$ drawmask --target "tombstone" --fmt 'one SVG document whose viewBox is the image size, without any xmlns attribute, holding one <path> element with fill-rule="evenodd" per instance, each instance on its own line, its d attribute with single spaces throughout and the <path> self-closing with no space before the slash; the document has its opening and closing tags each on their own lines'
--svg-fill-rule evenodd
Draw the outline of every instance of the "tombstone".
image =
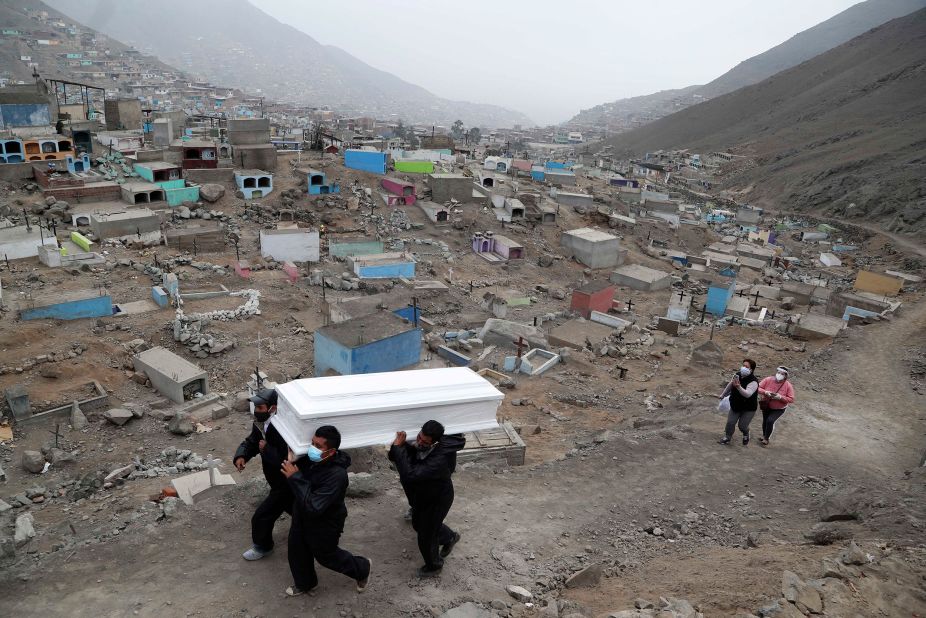
<svg viewBox="0 0 926 618">
<path fill-rule="evenodd" d="M 662 317 L 658 317 L 656 329 L 676 337 L 678 335 L 680 323 L 676 320 Z"/>
<path fill-rule="evenodd" d="M 20 384 L 16 384 L 4 390 L 5 399 L 15 421 L 29 418 L 32 414 L 28 392 L 24 386 Z"/>
</svg>

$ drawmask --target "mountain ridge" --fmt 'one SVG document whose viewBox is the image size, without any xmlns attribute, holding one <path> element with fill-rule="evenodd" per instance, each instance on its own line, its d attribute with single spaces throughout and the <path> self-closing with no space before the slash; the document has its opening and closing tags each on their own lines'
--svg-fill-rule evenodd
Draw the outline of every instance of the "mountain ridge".
<svg viewBox="0 0 926 618">
<path fill-rule="evenodd" d="M 449 124 L 458 118 L 468 125 L 492 126 L 531 125 L 531 120 L 522 113 L 493 105 L 445 99 L 386 71 L 374 68 L 337 46 L 321 44 L 309 35 L 276 19 L 245 0 L 198 0 L 192 3 L 181 0 L 160 0 L 155 7 L 171 19 L 146 19 L 144 28 L 138 28 L 139 16 L 149 15 L 152 4 L 135 0 L 90 0 L 76 4 L 65 0 L 48 0 L 49 5 L 96 30 L 135 46 L 186 72 L 200 75 L 215 83 L 259 92 L 273 99 L 316 107 L 326 106 L 348 113 L 400 118 L 407 122 Z"/>
<path fill-rule="evenodd" d="M 926 7 L 926 0 L 867 0 L 854 5 L 830 18 L 796 34 L 780 44 L 741 62 L 722 75 L 704 85 L 687 87 L 673 90 L 685 94 L 689 106 L 701 102 L 759 82 L 781 71 L 795 66 L 843 43 L 873 28 L 898 17 L 904 16 Z M 609 109 L 625 110 L 617 112 L 615 122 L 632 114 L 639 114 L 641 109 L 651 108 L 650 114 L 659 117 L 679 111 L 662 104 L 663 92 L 620 99 L 581 111 L 565 124 L 587 125 L 602 122 L 606 117 Z"/>
<path fill-rule="evenodd" d="M 922 181 L 926 158 L 922 154 L 926 145 L 926 111 L 921 94 L 926 91 L 926 8 L 912 14 L 890 21 L 816 57 L 758 83 L 701 103 L 607 140 L 617 156 L 632 156 L 660 149 L 687 149 L 697 152 L 728 150 L 751 158 L 756 164 L 725 179 L 736 199 L 774 207 L 820 213 L 850 219 L 874 219 L 890 231 L 921 234 L 926 230 L 926 188 Z"/>
</svg>

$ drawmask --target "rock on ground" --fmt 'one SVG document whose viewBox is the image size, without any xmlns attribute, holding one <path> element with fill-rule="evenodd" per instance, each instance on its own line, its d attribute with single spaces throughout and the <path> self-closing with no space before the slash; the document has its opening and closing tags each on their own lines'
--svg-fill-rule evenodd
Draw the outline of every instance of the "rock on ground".
<svg viewBox="0 0 926 618">
<path fill-rule="evenodd" d="M 186 415 L 178 414 L 169 422 L 168 427 L 171 433 L 184 436 L 191 434 L 196 430 L 192 422 Z"/>
<path fill-rule="evenodd" d="M 517 600 L 523 602 L 527 602 L 531 601 L 533 597 L 531 592 L 521 586 L 509 585 L 505 587 L 508 594 Z"/>
<path fill-rule="evenodd" d="M 567 588 L 586 587 L 590 587 L 595 586 L 600 580 L 603 572 L 601 563 L 595 563 L 577 572 L 567 579 L 565 583 Z"/>
<path fill-rule="evenodd" d="M 222 185 L 214 183 L 208 183 L 200 186 L 200 197 L 207 202 L 214 203 L 223 197 L 225 193 L 225 189 Z"/>
<path fill-rule="evenodd" d="M 20 515 L 16 518 L 14 536 L 14 542 L 17 547 L 24 545 L 30 540 L 35 537 L 36 533 L 34 527 L 34 518 L 32 513 L 27 513 Z"/>
<path fill-rule="evenodd" d="M 45 464 L 44 457 L 40 451 L 27 450 L 22 453 L 22 465 L 24 469 L 32 473 L 41 473 Z"/>
<path fill-rule="evenodd" d="M 368 497 L 375 495 L 378 489 L 378 481 L 372 474 L 364 472 L 358 473 L 348 473 L 349 485 L 348 484 L 347 497 L 359 498 Z"/>
<path fill-rule="evenodd" d="M 692 352 L 690 362 L 691 365 L 713 366 L 718 366 L 722 365 L 724 357 L 722 348 L 716 343 L 712 341 L 707 341 L 695 348 Z"/>
<path fill-rule="evenodd" d="M 112 408 L 103 413 L 103 417 L 110 422 L 118 426 L 122 426 L 134 417 L 131 411 L 123 408 Z"/>
<path fill-rule="evenodd" d="M 73 430 L 80 430 L 85 428 L 88 424 L 87 418 L 80 409 L 76 401 L 72 403 L 72 406 L 70 416 L 70 424 Z"/>
<path fill-rule="evenodd" d="M 793 603 L 801 612 L 822 613 L 822 599 L 819 592 L 804 582 L 793 572 L 785 570 L 782 575 L 782 593 L 786 601 Z"/>
</svg>

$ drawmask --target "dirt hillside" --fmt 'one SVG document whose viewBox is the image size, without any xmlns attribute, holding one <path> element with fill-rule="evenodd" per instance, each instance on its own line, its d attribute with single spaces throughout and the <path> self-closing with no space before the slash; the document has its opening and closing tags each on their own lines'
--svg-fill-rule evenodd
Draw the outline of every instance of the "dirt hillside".
<svg viewBox="0 0 926 618">
<path fill-rule="evenodd" d="M 922 177 L 926 108 L 922 103 L 926 85 L 926 9 L 890 22 L 809 61 L 754 85 L 692 107 L 610 140 L 618 154 L 634 156 L 658 149 L 686 148 L 704 152 L 727 150 L 753 158 L 755 164 L 729 180 L 728 185 L 738 189 L 740 199 L 765 205 L 875 222 L 892 231 L 921 234 L 926 226 L 926 205 Z"/>
</svg>

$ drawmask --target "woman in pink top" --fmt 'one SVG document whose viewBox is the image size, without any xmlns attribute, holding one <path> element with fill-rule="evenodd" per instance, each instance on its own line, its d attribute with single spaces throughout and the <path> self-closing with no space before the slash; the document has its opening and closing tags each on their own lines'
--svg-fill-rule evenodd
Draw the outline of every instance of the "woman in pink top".
<svg viewBox="0 0 926 618">
<path fill-rule="evenodd" d="M 759 442 L 763 446 L 768 446 L 774 427 L 775 422 L 785 413 L 789 404 L 793 403 L 795 395 L 793 386 L 789 379 L 789 371 L 787 367 L 779 366 L 775 375 L 764 378 L 759 384 L 758 391 L 763 418 L 762 423 L 762 437 Z"/>
</svg>

